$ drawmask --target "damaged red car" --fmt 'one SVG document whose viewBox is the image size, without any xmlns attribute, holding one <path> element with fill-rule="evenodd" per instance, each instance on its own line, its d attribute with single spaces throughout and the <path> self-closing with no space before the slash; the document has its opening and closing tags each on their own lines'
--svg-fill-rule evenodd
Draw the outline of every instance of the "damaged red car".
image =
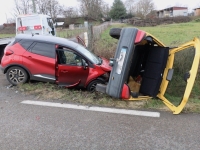
<svg viewBox="0 0 200 150">
<path fill-rule="evenodd" d="M 1 69 L 6 76 L 9 82 L 14 85 L 25 83 L 30 80 L 33 80 L 47 82 L 56 83 L 61 86 L 68 87 L 83 87 L 90 91 L 94 90 L 97 83 L 105 83 L 108 81 L 111 68 L 109 65 L 109 61 L 103 58 L 99 57 L 92 53 L 82 46 L 76 43 L 63 38 L 47 36 L 35 35 L 17 35 L 13 41 L 6 47 L 4 51 L 4 55 L 1 62 Z"/>
</svg>

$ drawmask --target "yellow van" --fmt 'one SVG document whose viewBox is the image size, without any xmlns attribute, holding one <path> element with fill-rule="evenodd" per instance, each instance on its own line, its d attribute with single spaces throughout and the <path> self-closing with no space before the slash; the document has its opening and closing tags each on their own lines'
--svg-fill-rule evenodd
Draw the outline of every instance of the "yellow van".
<svg viewBox="0 0 200 150">
<path fill-rule="evenodd" d="M 140 30 L 136 28 L 125 28 L 121 29 L 117 28 L 110 29 L 110 35 L 115 38 L 119 39 L 118 44 L 114 58 L 110 59 L 110 65 L 112 66 L 112 70 L 110 76 L 109 81 L 107 85 L 99 84 L 96 86 L 96 90 L 99 91 L 104 92 L 113 97 L 122 99 L 127 100 L 145 100 L 156 97 L 163 101 L 164 104 L 175 114 L 179 114 L 187 103 L 189 97 L 194 84 L 198 69 L 200 57 L 200 43 L 199 39 L 195 38 L 193 40 L 178 47 L 172 48 L 166 47 L 165 45 L 152 35 L 144 31 Z M 186 49 L 194 53 L 191 62 L 191 67 L 186 69 L 180 80 L 185 82 L 186 86 L 182 96 L 182 99 L 179 104 L 175 106 L 172 102 L 174 100 L 166 98 L 165 93 L 168 86 L 173 77 L 175 69 L 173 65 L 175 61 L 175 55 L 179 52 L 186 50 Z"/>
</svg>

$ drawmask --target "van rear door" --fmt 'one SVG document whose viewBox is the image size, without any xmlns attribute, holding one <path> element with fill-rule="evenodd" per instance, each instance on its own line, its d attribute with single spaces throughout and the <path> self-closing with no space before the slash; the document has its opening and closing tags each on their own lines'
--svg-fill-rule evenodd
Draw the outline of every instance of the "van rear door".
<svg viewBox="0 0 200 150">
<path fill-rule="evenodd" d="M 43 33 L 43 28 L 42 21 L 40 17 L 40 15 L 31 15 L 29 16 L 21 16 L 16 18 L 16 34 L 35 34 L 42 35 Z"/>
<path fill-rule="evenodd" d="M 182 45 L 177 48 L 171 49 L 169 55 L 167 65 L 163 75 L 163 79 L 160 88 L 160 93 L 156 96 L 159 97 L 173 112 L 173 114 L 179 114 L 182 110 L 186 104 L 188 100 L 194 84 L 198 69 L 199 65 L 200 57 L 200 43 L 199 39 L 195 38 L 194 39 L 194 40 Z M 182 97 L 179 104 L 175 106 L 170 98 L 176 98 L 176 96 L 172 97 L 173 93 L 175 93 L 175 95 L 179 94 L 179 97 Z M 170 95 L 166 95 L 168 91 L 170 91 Z M 170 82 L 174 84 L 173 85 L 171 84 L 170 86 Z M 172 87 L 176 87 L 177 88 L 172 88 Z M 180 53 L 179 55 L 177 54 Z M 171 81 L 174 80 L 173 82 Z"/>
</svg>

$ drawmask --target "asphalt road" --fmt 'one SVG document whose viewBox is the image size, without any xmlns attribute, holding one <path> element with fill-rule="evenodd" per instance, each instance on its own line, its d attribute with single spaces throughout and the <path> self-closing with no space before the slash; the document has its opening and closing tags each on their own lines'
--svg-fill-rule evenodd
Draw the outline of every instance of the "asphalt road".
<svg viewBox="0 0 200 150">
<path fill-rule="evenodd" d="M 5 76 L 0 73 L 0 146 L 0 150 L 63 150 L 71 149 L 90 150 L 159 150 L 196 150 L 200 149 L 200 114 L 188 114 L 172 115 L 171 112 L 161 112 L 161 116 L 158 118 L 124 115 L 99 112 L 95 112 L 62 108 L 55 108 L 42 106 L 28 105 L 20 103 L 24 100 L 34 100 L 36 96 L 25 96 L 18 92 L 17 92 L 15 88 L 7 89 L 8 83 L 5 78 Z"/>
</svg>

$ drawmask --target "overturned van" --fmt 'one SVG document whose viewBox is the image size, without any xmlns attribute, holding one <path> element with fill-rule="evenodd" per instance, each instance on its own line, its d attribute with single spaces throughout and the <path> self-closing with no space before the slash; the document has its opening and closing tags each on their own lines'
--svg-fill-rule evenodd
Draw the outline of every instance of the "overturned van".
<svg viewBox="0 0 200 150">
<path fill-rule="evenodd" d="M 113 97 L 122 99 L 127 100 L 144 100 L 157 97 L 162 100 L 165 105 L 175 114 L 179 114 L 187 103 L 190 94 L 195 80 L 199 64 L 200 56 L 200 43 L 199 39 L 195 38 L 191 41 L 187 43 L 175 48 L 171 48 L 167 47 L 161 42 L 152 35 L 144 31 L 140 30 L 136 28 L 125 28 L 121 29 L 117 28 L 110 29 L 110 35 L 115 38 L 119 39 L 118 44 L 114 58 L 110 58 L 110 65 L 113 66 L 108 84 L 107 85 L 99 84 L 95 87 L 97 91 L 105 92 L 109 95 Z M 190 47 L 194 49 L 194 56 L 192 60 L 191 67 L 184 74 L 182 79 L 186 84 L 185 90 L 179 105 L 176 106 L 165 97 L 165 93 L 169 83 L 172 79 L 174 70 L 173 67 L 175 55 L 176 53 L 184 50 Z"/>
</svg>

